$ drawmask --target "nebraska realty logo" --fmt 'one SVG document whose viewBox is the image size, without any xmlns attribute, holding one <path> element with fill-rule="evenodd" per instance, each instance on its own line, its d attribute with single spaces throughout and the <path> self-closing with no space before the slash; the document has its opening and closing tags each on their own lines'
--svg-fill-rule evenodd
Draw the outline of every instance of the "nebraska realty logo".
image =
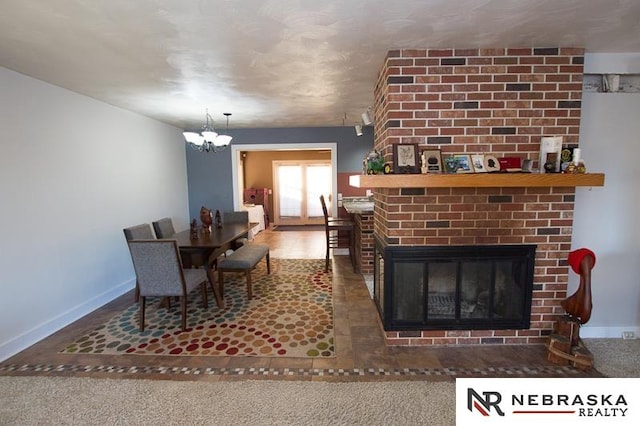
<svg viewBox="0 0 640 426">
<path fill-rule="evenodd" d="M 571 424 L 613 424 L 617 425 L 640 424 L 640 398 L 633 392 L 640 384 L 640 379 L 610 379 L 606 378 L 594 379 L 560 378 L 548 379 L 456 379 L 457 425 L 484 423 L 491 424 L 514 424 L 517 420 L 517 424 L 538 424 L 542 421 L 563 421 L 562 425 Z"/>
</svg>

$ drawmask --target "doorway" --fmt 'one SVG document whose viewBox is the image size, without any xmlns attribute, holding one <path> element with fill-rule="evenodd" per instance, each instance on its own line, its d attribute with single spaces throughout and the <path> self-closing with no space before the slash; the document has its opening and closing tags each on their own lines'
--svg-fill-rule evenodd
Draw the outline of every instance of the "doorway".
<svg viewBox="0 0 640 426">
<path fill-rule="evenodd" d="M 330 152 L 329 156 L 330 170 L 330 189 L 332 194 L 337 194 L 337 143 L 333 142 L 321 142 L 317 143 L 294 143 L 272 144 L 233 144 L 231 145 L 233 199 L 234 210 L 240 210 L 243 203 L 243 196 L 244 184 L 240 173 L 242 169 L 242 152 L 265 151 L 280 151 L 303 150 L 317 151 L 322 150 Z M 331 205 L 331 214 L 337 216 L 337 205 Z"/>
</svg>

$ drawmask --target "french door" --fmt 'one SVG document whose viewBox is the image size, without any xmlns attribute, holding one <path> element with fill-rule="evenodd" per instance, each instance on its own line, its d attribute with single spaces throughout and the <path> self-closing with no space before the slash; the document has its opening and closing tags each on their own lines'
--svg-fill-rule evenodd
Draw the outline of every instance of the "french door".
<svg viewBox="0 0 640 426">
<path fill-rule="evenodd" d="M 296 225 L 319 224 L 325 223 L 323 213 L 319 198 L 321 194 L 330 194 L 332 189 L 332 174 L 330 161 L 316 160 L 304 160 L 300 161 L 273 161 L 274 201 L 274 220 L 276 225 Z"/>
</svg>

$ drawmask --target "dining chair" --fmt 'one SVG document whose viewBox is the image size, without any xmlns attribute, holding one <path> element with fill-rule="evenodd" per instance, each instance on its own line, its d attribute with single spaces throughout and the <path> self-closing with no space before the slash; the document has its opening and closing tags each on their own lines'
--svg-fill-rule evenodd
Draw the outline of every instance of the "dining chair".
<svg viewBox="0 0 640 426">
<path fill-rule="evenodd" d="M 221 256 L 225 257 L 233 253 L 234 251 L 248 242 L 247 238 L 243 237 L 233 241 L 230 248 L 225 248 L 221 250 L 214 250 L 209 256 L 207 263 L 208 267 L 212 272 L 217 270 L 218 266 L 218 260 Z M 222 225 L 236 223 L 249 223 L 249 215 L 247 211 L 228 211 L 221 214 Z"/>
<path fill-rule="evenodd" d="M 249 223 L 249 215 L 248 211 L 227 211 L 222 213 L 222 222 L 224 227 L 224 224 L 239 223 Z M 245 237 L 238 239 L 234 241 L 234 250 L 241 246 L 247 243 L 248 239 Z"/>
<path fill-rule="evenodd" d="M 206 284 L 209 280 L 205 269 L 183 269 L 181 262 L 178 246 L 176 240 L 132 240 L 128 242 L 140 291 L 140 331 L 144 331 L 146 297 L 168 297 L 175 296 L 180 298 L 181 312 L 181 330 L 186 331 L 187 303 L 187 297 L 192 290 L 199 286 L 201 291 L 202 302 L 206 310 L 208 306 Z"/>
<path fill-rule="evenodd" d="M 352 220 L 339 218 L 333 218 L 329 216 L 327 207 L 324 196 L 320 195 L 320 200 L 322 207 L 324 218 L 326 241 L 325 272 L 328 272 L 330 250 L 337 248 L 348 248 L 350 259 L 355 271 L 356 270 L 355 253 L 355 224 Z"/>
<path fill-rule="evenodd" d="M 171 218 L 163 218 L 156 221 L 152 222 L 153 227 L 157 238 L 161 239 L 165 239 L 169 238 L 175 234 L 176 232 L 172 222 Z"/>
<path fill-rule="evenodd" d="M 170 239 L 176 232 L 171 218 L 166 217 L 152 222 L 156 237 L 159 239 Z M 202 255 L 201 250 L 180 249 L 180 252 L 183 265 L 186 268 L 195 267 L 199 267 L 203 265 Z"/>
<path fill-rule="evenodd" d="M 137 240 L 144 239 L 154 239 L 156 238 L 153 232 L 151 225 L 147 223 L 143 223 L 145 224 L 141 224 L 123 229 L 124 234 L 127 241 Z M 134 297 L 134 301 L 137 303 L 139 300 L 139 286 L 137 280 L 136 283 Z"/>
<path fill-rule="evenodd" d="M 142 224 L 126 228 L 123 229 L 124 234 L 127 241 L 138 239 L 154 239 L 156 238 L 153 232 L 151 225 L 147 223 Z"/>
</svg>

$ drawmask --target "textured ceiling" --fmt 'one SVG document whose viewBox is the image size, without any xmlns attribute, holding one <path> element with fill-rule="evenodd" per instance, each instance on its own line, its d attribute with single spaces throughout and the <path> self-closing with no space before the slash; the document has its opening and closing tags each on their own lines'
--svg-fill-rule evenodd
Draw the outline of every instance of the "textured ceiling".
<svg viewBox="0 0 640 426">
<path fill-rule="evenodd" d="M 296 127 L 354 125 L 360 118 L 360 113 L 372 104 L 374 83 L 387 51 L 400 48 L 549 47 L 561 46 L 585 47 L 588 52 L 640 52 L 640 0 L 627 0 L 245 0 L 0 0 L 0 65 L 7 68 L 183 128 L 200 127 L 207 107 L 219 128 L 224 126 L 223 112 L 231 112 L 230 127 Z"/>
</svg>

